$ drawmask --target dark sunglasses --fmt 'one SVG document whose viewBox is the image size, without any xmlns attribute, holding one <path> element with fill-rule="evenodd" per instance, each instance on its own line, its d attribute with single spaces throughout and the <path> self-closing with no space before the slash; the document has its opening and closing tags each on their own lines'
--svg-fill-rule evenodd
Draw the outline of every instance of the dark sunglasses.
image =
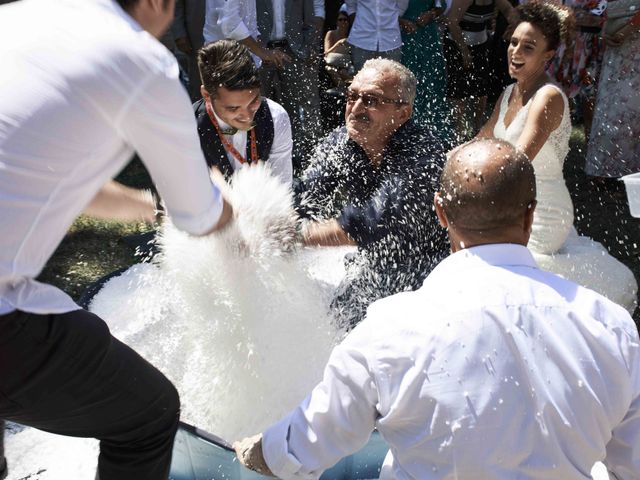
<svg viewBox="0 0 640 480">
<path fill-rule="evenodd" d="M 355 92 L 351 90 L 347 90 L 346 99 L 349 104 L 353 104 L 359 99 L 361 99 L 362 103 L 365 108 L 370 108 L 374 109 L 378 107 L 383 104 L 395 104 L 396 106 L 403 105 L 407 104 L 407 102 L 400 100 L 396 100 L 384 97 L 371 94 Z"/>
</svg>

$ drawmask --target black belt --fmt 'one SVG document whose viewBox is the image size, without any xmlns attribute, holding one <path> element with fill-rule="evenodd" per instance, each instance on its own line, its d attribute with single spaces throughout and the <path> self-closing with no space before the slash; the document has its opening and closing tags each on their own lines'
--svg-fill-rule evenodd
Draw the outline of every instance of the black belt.
<svg viewBox="0 0 640 480">
<path fill-rule="evenodd" d="M 287 39 L 281 39 L 279 40 L 273 40 L 268 42 L 267 45 L 268 48 L 287 48 L 289 47 L 289 43 Z"/>
</svg>

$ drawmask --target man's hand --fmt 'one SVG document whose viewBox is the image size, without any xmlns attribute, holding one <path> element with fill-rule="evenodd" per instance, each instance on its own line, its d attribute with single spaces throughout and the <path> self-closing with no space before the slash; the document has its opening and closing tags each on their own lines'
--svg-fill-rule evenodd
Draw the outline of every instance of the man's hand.
<svg viewBox="0 0 640 480">
<path fill-rule="evenodd" d="M 402 31 L 408 34 L 412 34 L 416 32 L 416 25 L 411 21 L 404 19 L 400 18 L 402 19 L 399 19 L 400 27 Z"/>
<path fill-rule="evenodd" d="M 429 10 L 421 13 L 417 18 L 416 23 L 418 26 L 423 27 L 431 23 L 436 17 L 435 11 L 433 10 Z"/>
<path fill-rule="evenodd" d="M 191 54 L 193 50 L 192 46 L 188 38 L 186 37 L 175 38 L 175 43 L 177 48 L 182 52 L 186 54 Z"/>
<path fill-rule="evenodd" d="M 267 65 L 272 65 L 279 69 L 283 68 L 286 63 L 290 63 L 291 59 L 284 51 L 277 49 L 265 49 L 264 52 L 265 52 L 261 58 Z"/>
<path fill-rule="evenodd" d="M 240 462 L 242 464 L 249 469 L 253 470 L 263 475 L 275 477 L 267 465 L 262 452 L 262 434 L 259 434 L 252 437 L 248 437 L 238 441 L 234 442 L 233 447 Z"/>
</svg>

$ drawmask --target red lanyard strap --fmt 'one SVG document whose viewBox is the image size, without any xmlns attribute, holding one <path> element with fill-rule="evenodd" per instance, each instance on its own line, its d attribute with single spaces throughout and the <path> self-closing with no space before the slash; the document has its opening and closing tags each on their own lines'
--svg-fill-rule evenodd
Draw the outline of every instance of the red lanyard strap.
<svg viewBox="0 0 640 480">
<path fill-rule="evenodd" d="M 238 161 L 242 164 L 247 163 L 247 159 L 234 147 L 232 143 L 227 140 L 221 130 L 210 103 L 211 102 L 205 101 L 206 110 L 209 117 L 216 130 L 218 136 L 225 149 Z M 258 157 L 255 128 L 250 129 L 250 151 L 251 157 L 248 163 L 258 163 Z"/>
</svg>

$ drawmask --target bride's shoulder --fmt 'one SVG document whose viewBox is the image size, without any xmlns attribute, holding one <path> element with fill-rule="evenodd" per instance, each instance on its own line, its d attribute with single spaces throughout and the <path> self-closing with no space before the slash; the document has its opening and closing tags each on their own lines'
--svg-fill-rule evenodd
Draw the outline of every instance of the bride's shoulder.
<svg viewBox="0 0 640 480">
<path fill-rule="evenodd" d="M 567 101 L 565 95 L 557 85 L 551 83 L 547 83 L 538 90 L 532 100 L 531 111 L 543 114 L 547 121 L 557 119 L 561 119 L 565 110 Z"/>
</svg>

